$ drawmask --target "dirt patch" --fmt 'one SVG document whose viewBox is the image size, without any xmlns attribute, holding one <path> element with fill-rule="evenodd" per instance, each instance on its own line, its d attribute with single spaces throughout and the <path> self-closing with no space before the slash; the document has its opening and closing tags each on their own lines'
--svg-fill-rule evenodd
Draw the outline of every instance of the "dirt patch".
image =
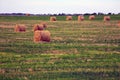
<svg viewBox="0 0 120 80">
<path fill-rule="evenodd" d="M 5 69 L 0 69 L 0 74 L 4 74 L 5 73 Z"/>
<path fill-rule="evenodd" d="M 57 26 L 53 25 L 49 25 L 50 28 L 57 28 Z"/>
<path fill-rule="evenodd" d="M 6 42 L 6 40 L 1 38 L 0 41 L 0 43 Z"/>
<path fill-rule="evenodd" d="M 61 37 L 54 37 L 53 40 L 57 40 L 62 41 L 64 39 Z"/>
<path fill-rule="evenodd" d="M 29 38 L 16 38 L 16 40 L 29 40 Z"/>
<path fill-rule="evenodd" d="M 85 41 L 93 41 L 95 39 L 89 38 L 78 38 L 78 40 Z"/>
<path fill-rule="evenodd" d="M 111 44 L 104 44 L 100 43 L 102 44 L 97 43 L 92 45 L 99 46 L 112 46 L 117 47 L 119 45 Z"/>
<path fill-rule="evenodd" d="M 14 28 L 15 23 L 5 22 L 0 22 L 0 28 Z"/>
<path fill-rule="evenodd" d="M 0 28 L 14 28 L 14 26 L 10 25 L 0 25 Z"/>
</svg>

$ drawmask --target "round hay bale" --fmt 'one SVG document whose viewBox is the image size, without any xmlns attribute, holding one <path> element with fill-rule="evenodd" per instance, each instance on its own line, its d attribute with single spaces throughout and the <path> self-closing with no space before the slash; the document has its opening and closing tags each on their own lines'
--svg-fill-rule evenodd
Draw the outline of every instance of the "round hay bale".
<svg viewBox="0 0 120 80">
<path fill-rule="evenodd" d="M 47 31 L 41 31 L 41 40 L 46 42 L 50 42 L 50 35 L 51 35 L 49 31 L 45 30 Z"/>
<path fill-rule="evenodd" d="M 37 29 L 34 33 L 34 41 L 35 43 L 40 42 L 41 42 L 41 34 L 39 33 L 42 33 L 38 30 Z"/>
<path fill-rule="evenodd" d="M 57 20 L 55 16 L 51 16 L 53 17 L 50 17 L 50 21 L 56 21 Z"/>
<path fill-rule="evenodd" d="M 44 31 L 40 31 L 38 30 L 34 32 L 34 42 L 37 43 L 42 41 L 46 42 L 50 42 L 50 32 L 46 30 Z"/>
<path fill-rule="evenodd" d="M 110 21 L 110 16 L 104 16 L 104 21 Z"/>
<path fill-rule="evenodd" d="M 84 16 L 78 16 L 78 21 L 83 21 L 84 20 Z"/>
<path fill-rule="evenodd" d="M 69 20 L 67 21 L 72 20 L 72 16 L 66 16 L 66 20 Z"/>
<path fill-rule="evenodd" d="M 90 15 L 89 18 L 89 20 L 94 20 L 95 18 L 95 16 L 94 15 Z"/>
<path fill-rule="evenodd" d="M 39 24 L 43 25 L 44 28 L 47 28 L 47 23 L 46 22 L 42 22 Z"/>
<path fill-rule="evenodd" d="M 118 21 L 117 26 L 120 27 L 120 21 Z"/>
<path fill-rule="evenodd" d="M 117 26 L 120 27 L 120 23 L 118 23 Z"/>
<path fill-rule="evenodd" d="M 3 74 L 6 72 L 5 69 L 0 69 L 0 73 Z"/>
<path fill-rule="evenodd" d="M 44 26 L 41 24 L 35 24 L 33 28 L 33 31 L 40 30 L 44 30 Z"/>
<path fill-rule="evenodd" d="M 21 24 L 16 24 L 15 28 L 14 26 L 14 31 L 17 32 L 25 32 L 26 30 L 26 26 Z"/>
<path fill-rule="evenodd" d="M 30 14 L 28 13 L 24 14 L 27 16 L 30 16 Z"/>
</svg>

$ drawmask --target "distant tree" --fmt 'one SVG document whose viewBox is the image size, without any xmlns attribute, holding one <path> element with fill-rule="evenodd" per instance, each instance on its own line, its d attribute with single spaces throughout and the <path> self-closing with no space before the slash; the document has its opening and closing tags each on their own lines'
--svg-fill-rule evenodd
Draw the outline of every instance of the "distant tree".
<svg viewBox="0 0 120 80">
<path fill-rule="evenodd" d="M 98 15 L 104 15 L 104 13 L 99 12 Z"/>
<path fill-rule="evenodd" d="M 59 13 L 58 16 L 65 16 L 65 13 Z"/>
<path fill-rule="evenodd" d="M 90 15 L 97 15 L 97 13 L 93 13 Z"/>
<path fill-rule="evenodd" d="M 117 14 L 120 15 L 120 13 Z"/>
<path fill-rule="evenodd" d="M 108 13 L 107 15 L 112 15 L 112 13 Z"/>
<path fill-rule="evenodd" d="M 83 15 L 90 15 L 90 13 L 86 13 Z"/>
<path fill-rule="evenodd" d="M 57 14 L 53 14 L 52 16 L 57 16 Z"/>
</svg>

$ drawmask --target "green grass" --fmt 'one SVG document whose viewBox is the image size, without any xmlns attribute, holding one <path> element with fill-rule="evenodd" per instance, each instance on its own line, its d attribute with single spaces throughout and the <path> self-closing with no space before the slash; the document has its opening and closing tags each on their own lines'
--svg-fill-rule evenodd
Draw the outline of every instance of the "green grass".
<svg viewBox="0 0 120 80">
<path fill-rule="evenodd" d="M 76 21 L 77 17 L 75 15 L 73 21 L 65 21 L 65 16 L 57 16 L 58 20 L 60 20 L 61 21 L 51 22 L 49 20 L 49 16 L 39 16 L 41 17 L 35 16 L 21 16 L 23 17 L 17 16 L 0 16 L 0 26 L 14 26 L 14 25 L 19 23 L 24 24 L 27 26 L 27 32 L 23 33 L 15 33 L 13 28 L 2 28 L 0 27 L 0 61 L 0 80 L 119 80 L 120 76 L 120 29 L 116 24 L 120 19 L 120 15 L 113 15 L 115 16 L 111 16 L 113 20 L 109 22 L 103 22 L 102 17 L 103 16 L 97 16 L 96 20 L 92 21 L 88 20 L 88 16 L 85 16 L 86 20 L 82 22 L 78 22 Z M 41 43 L 37 44 L 33 42 L 33 33 L 32 28 L 34 24 L 39 23 L 42 21 L 44 21 L 48 23 L 48 28 L 45 28 L 51 32 L 51 42 L 49 43 Z"/>
<path fill-rule="evenodd" d="M 0 21 L 4 20 L 5 21 L 10 21 L 8 22 L 19 20 L 41 20 L 48 21 L 50 17 L 51 16 L 0 16 Z M 66 16 L 56 16 L 57 20 L 61 21 L 65 21 L 66 20 Z M 114 20 L 120 20 L 119 15 L 111 15 L 111 19 Z M 103 16 L 105 15 L 98 15 L 100 16 L 96 16 L 95 20 L 99 20 L 97 21 L 102 20 L 103 20 Z M 77 16 L 73 16 L 73 20 L 77 20 Z M 90 19 L 88 17 L 90 16 L 85 16 L 85 20 L 86 20 Z"/>
</svg>

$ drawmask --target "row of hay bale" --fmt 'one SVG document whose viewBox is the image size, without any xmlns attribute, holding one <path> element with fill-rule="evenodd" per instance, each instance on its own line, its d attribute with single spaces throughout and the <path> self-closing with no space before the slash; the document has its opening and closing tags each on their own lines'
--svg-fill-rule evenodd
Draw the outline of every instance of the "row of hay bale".
<svg viewBox="0 0 120 80">
<path fill-rule="evenodd" d="M 78 21 L 83 21 L 84 20 L 84 16 L 83 15 L 79 15 L 78 17 Z M 103 21 L 110 21 L 110 16 L 104 16 Z M 57 21 L 57 18 L 55 16 L 51 16 L 53 17 L 50 17 L 50 21 Z M 95 19 L 95 15 L 90 15 L 89 18 L 89 20 L 94 20 Z M 66 16 L 66 20 L 69 21 L 73 19 L 72 16 Z M 26 16 L 30 16 L 29 12 L 28 14 L 27 12 Z"/>
<path fill-rule="evenodd" d="M 36 43 L 43 42 L 50 42 L 50 37 L 51 35 L 49 31 L 44 29 L 47 28 L 47 24 L 44 22 L 43 22 L 39 24 L 34 24 L 33 28 L 34 36 L 33 35 L 34 40 L 32 40 Z M 25 32 L 26 30 L 26 26 L 24 25 L 18 24 L 14 27 L 14 31 L 17 32 Z M 83 21 L 84 20 L 84 16 L 78 16 L 78 21 Z M 110 16 L 104 16 L 104 21 L 109 21 L 110 20 Z M 55 16 L 51 17 L 50 16 L 50 21 L 56 21 L 57 20 Z M 95 19 L 95 17 L 96 16 L 92 15 L 90 16 L 89 17 L 90 21 L 91 20 Z M 66 20 L 72 20 L 72 16 L 68 16 L 67 15 Z M 119 21 L 118 26 L 120 26 L 120 22 Z"/>
<path fill-rule="evenodd" d="M 110 16 L 104 16 L 103 21 L 110 21 Z M 84 16 L 80 15 L 79 17 L 78 15 L 78 21 L 84 21 Z M 55 16 L 51 16 L 53 17 L 50 17 L 50 21 L 57 21 L 57 18 Z M 94 20 L 95 19 L 95 15 L 90 15 L 89 18 L 89 20 Z M 66 20 L 69 21 L 73 19 L 72 16 L 66 16 Z"/>
<path fill-rule="evenodd" d="M 33 40 L 35 43 L 44 42 L 50 42 L 50 37 L 51 35 L 49 31 L 44 29 L 47 28 L 47 24 L 44 22 L 39 24 L 34 24 L 33 29 L 34 34 L 33 39 Z M 26 26 L 21 24 L 17 24 L 14 28 L 14 31 L 17 32 L 26 32 Z"/>
</svg>

